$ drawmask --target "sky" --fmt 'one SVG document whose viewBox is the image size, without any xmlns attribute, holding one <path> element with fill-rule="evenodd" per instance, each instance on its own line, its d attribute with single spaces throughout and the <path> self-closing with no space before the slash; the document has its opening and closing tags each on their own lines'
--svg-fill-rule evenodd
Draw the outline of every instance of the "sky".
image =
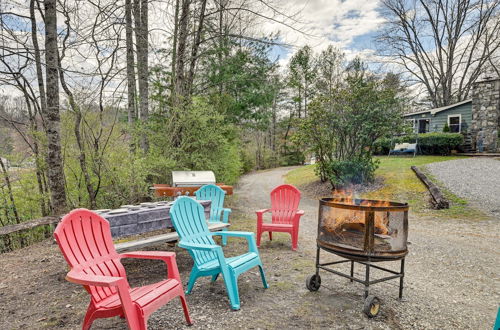
<svg viewBox="0 0 500 330">
<path fill-rule="evenodd" d="M 265 22 L 262 28 L 264 32 L 271 33 L 280 32 L 280 41 L 294 46 L 292 48 L 274 47 L 270 56 L 275 59 L 279 56 L 279 62 L 285 65 L 297 49 L 305 45 L 311 46 L 315 51 L 319 52 L 331 45 L 344 50 L 346 57 L 350 59 L 357 55 L 367 58 L 375 53 L 375 47 L 373 39 L 377 31 L 385 21 L 381 15 L 381 1 L 377 0 L 288 0 L 282 9 L 288 13 L 296 13 L 297 21 L 293 25 L 305 34 L 276 22 Z"/>
<path fill-rule="evenodd" d="M 259 12 L 267 12 L 266 15 L 275 19 L 263 19 L 254 27 L 264 35 L 269 35 L 279 33 L 279 41 L 292 47 L 283 47 L 275 46 L 270 53 L 271 60 L 277 60 L 282 68 L 286 68 L 289 60 L 300 47 L 307 45 L 311 46 L 315 52 L 319 52 L 331 45 L 343 50 L 348 60 L 359 54 L 367 62 L 374 57 L 375 47 L 373 38 L 378 28 L 382 25 L 384 21 L 380 14 L 381 0 L 259 0 L 251 3 L 261 6 Z M 150 28 L 158 32 L 151 35 L 150 45 L 161 45 L 168 48 L 164 43 L 169 39 L 165 38 L 164 29 L 168 30 L 171 24 L 169 18 L 171 14 L 167 8 L 159 8 L 152 6 L 151 11 Z M 77 54 L 67 54 L 66 63 L 69 58 L 73 59 L 71 65 L 76 65 L 82 71 L 93 72 L 92 62 L 87 58 L 83 59 Z M 25 31 L 28 26 L 26 22 L 18 27 L 15 20 L 10 23 L 15 26 L 16 30 Z M 0 92 L 5 92 L 5 86 L 0 86 Z M 155 58 L 152 54 L 151 63 L 155 63 Z M 61 17 L 60 24 L 64 21 Z M 273 8 L 278 10 L 273 12 Z"/>
</svg>

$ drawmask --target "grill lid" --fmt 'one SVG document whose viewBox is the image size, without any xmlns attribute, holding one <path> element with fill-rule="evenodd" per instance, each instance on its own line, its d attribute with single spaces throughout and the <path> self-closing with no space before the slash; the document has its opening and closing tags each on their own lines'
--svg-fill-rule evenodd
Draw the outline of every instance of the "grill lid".
<svg viewBox="0 0 500 330">
<path fill-rule="evenodd" d="M 216 184 L 215 176 L 213 171 L 172 171 L 172 186 L 175 187 L 201 186 L 208 184 Z"/>
</svg>

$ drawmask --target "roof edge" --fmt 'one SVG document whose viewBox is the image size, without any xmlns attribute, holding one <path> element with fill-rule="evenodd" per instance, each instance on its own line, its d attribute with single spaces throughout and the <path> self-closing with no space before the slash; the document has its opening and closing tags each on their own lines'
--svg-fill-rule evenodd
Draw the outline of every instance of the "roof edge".
<svg viewBox="0 0 500 330">
<path fill-rule="evenodd" d="M 404 114 L 403 117 L 406 117 L 414 115 L 429 113 L 432 115 L 436 115 L 435 114 L 452 108 L 458 106 L 471 102 L 472 102 L 472 99 L 468 99 L 463 101 L 449 105 L 437 108 L 421 111 L 410 113 Z"/>
</svg>

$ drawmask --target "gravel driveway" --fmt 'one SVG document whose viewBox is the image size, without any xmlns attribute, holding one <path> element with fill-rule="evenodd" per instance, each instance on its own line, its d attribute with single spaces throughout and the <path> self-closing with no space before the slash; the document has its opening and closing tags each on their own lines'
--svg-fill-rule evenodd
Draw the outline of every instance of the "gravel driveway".
<svg viewBox="0 0 500 330">
<path fill-rule="evenodd" d="M 302 270 L 301 274 L 290 280 L 298 296 L 293 303 L 283 301 L 284 308 L 291 308 L 304 303 L 304 297 L 316 295 L 315 304 L 304 309 L 306 314 L 315 314 L 317 318 L 328 318 L 327 315 L 341 315 L 343 320 L 330 327 L 350 328 L 451 329 L 491 329 L 495 319 L 500 299 L 500 280 L 497 267 L 500 262 L 500 252 L 498 248 L 500 221 L 493 219 L 479 221 L 421 217 L 410 214 L 409 233 L 409 254 L 406 260 L 404 301 L 397 300 L 397 281 L 376 284 L 371 287 L 371 292 L 383 300 L 381 320 L 369 320 L 361 313 L 363 287 L 359 284 L 351 284 L 348 280 L 321 271 L 322 286 L 318 292 L 308 293 L 304 286 L 304 274 L 312 274 L 314 267 Z M 238 202 L 243 213 L 268 206 L 268 194 L 273 187 L 282 182 L 281 177 L 290 169 L 277 169 L 270 171 L 260 172 L 243 177 L 237 190 Z M 303 195 L 300 206 L 306 213 L 301 223 L 299 243 L 299 251 L 305 260 L 314 260 L 317 220 L 318 202 Z M 282 319 L 278 313 L 273 324 L 278 328 L 291 328 L 294 323 Z M 262 253 L 267 253 L 272 244 L 263 237 Z M 385 262 L 380 265 L 396 269 L 399 263 Z M 496 180 L 500 180 L 500 161 L 496 161 L 497 175 Z M 363 276 L 363 269 L 357 268 L 357 276 Z M 494 196 L 500 198 L 500 193 L 489 192 Z M 485 176 L 491 179 L 495 171 Z M 317 308 L 321 308 L 322 312 L 313 311 Z M 380 276 L 385 274 L 375 273 Z"/>
<path fill-rule="evenodd" d="M 397 281 L 374 284 L 370 292 L 382 300 L 382 310 L 377 318 L 369 319 L 362 313 L 363 301 L 363 286 L 322 271 L 322 285 L 318 292 L 309 292 L 305 287 L 305 278 L 314 272 L 318 202 L 303 195 L 300 206 L 306 213 L 301 221 L 298 251 L 291 251 L 290 235 L 275 233 L 271 243 L 264 234 L 260 251 L 270 288 L 262 289 L 258 271 L 252 270 L 241 275 L 238 282 L 242 306 L 240 311 L 235 312 L 230 310 L 222 279 L 210 284 L 210 278 L 200 278 L 187 299 L 195 323 L 191 328 L 185 325 L 178 299 L 166 305 L 151 315 L 148 323 L 149 329 L 357 329 L 491 329 L 500 301 L 498 267 L 500 261 L 498 247 L 500 228 L 498 219 L 475 221 L 427 218 L 410 216 L 409 231 L 409 254 L 406 259 L 405 291 L 403 302 L 397 299 L 398 292 Z M 12 252 L 0 255 L 0 297 L 4 303 L 0 304 L 0 329 L 33 329 L 52 328 L 79 329 L 88 303 L 88 294 L 80 287 L 64 280 L 68 268 L 56 246 L 49 239 L 39 244 Z M 283 177 L 289 167 L 253 173 L 242 177 L 237 187 L 231 218 L 233 230 L 255 230 L 255 210 L 267 207 L 269 193 L 274 186 L 283 183 Z M 123 259 L 130 283 L 134 286 L 158 281 L 166 276 L 163 263 L 147 260 Z M 193 262 L 185 250 L 161 245 L 149 247 L 153 250 L 174 250 L 177 254 L 177 263 L 185 285 Z M 118 318 L 98 319 L 91 329 L 124 329 L 124 321 Z M 224 250 L 227 256 L 240 254 L 247 251 L 245 240 L 230 239 Z M 382 263 L 381 267 L 396 268 L 400 263 Z M 337 258 L 322 253 L 322 262 Z M 356 266 L 357 277 L 364 275 L 363 268 Z M 382 275 L 373 269 L 374 278 Z"/>
<path fill-rule="evenodd" d="M 471 202 L 481 209 L 489 212 L 500 217 L 500 160 L 488 158 L 475 157 L 471 158 L 432 163 L 425 166 L 437 180 L 443 183 L 446 188 L 456 195 L 461 197 Z"/>
</svg>

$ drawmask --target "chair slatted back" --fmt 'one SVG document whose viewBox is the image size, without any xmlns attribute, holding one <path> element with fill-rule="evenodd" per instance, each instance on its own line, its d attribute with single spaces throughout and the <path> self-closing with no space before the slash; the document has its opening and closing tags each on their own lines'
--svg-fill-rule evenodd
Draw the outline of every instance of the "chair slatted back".
<svg viewBox="0 0 500 330">
<path fill-rule="evenodd" d="M 211 202 L 210 215 L 209 222 L 217 222 L 222 221 L 221 217 L 224 206 L 225 191 L 218 186 L 211 184 L 205 185 L 195 192 L 196 198 L 198 200 L 210 200 Z"/>
<path fill-rule="evenodd" d="M 279 224 L 292 224 L 293 217 L 295 213 L 298 209 L 301 195 L 300 191 L 292 185 L 284 184 L 286 185 L 281 185 L 272 190 L 271 195 L 271 203 L 272 223 Z"/>
<path fill-rule="evenodd" d="M 171 220 L 173 225 L 181 240 L 181 241 L 189 243 L 206 244 L 216 244 L 212 237 L 205 219 L 203 206 L 195 200 L 191 198 L 183 196 L 178 198 L 170 210 Z M 209 251 L 189 250 L 195 263 L 199 265 L 213 260 L 217 258 L 216 253 Z"/>
<path fill-rule="evenodd" d="M 110 226 L 107 220 L 95 213 L 86 209 L 77 209 L 64 216 L 54 232 L 55 238 L 64 257 L 72 270 L 78 271 L 90 275 L 126 277 L 126 273 L 124 268 L 116 251 L 111 237 Z M 98 302 L 116 293 L 116 288 L 85 286 L 86 290 L 91 294 L 93 300 Z"/>
</svg>

